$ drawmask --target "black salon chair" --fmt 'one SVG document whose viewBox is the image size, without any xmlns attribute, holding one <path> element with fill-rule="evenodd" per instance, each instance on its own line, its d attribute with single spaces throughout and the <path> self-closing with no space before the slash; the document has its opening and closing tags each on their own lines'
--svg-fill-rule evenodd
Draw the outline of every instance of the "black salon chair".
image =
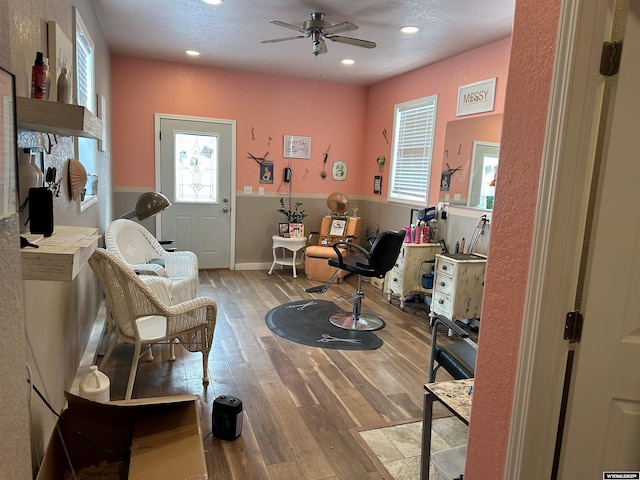
<svg viewBox="0 0 640 480">
<path fill-rule="evenodd" d="M 405 231 L 384 231 L 375 239 L 369 251 L 357 244 L 349 242 L 338 242 L 332 246 L 336 253 L 336 258 L 328 258 L 328 264 L 336 269 L 331 278 L 323 285 L 307 289 L 307 293 L 325 293 L 342 270 L 358 274 L 358 280 L 357 291 L 350 296 L 353 300 L 352 312 L 342 312 L 334 314 L 329 317 L 330 322 L 336 326 L 349 330 L 368 331 L 384 328 L 384 321 L 378 317 L 370 314 L 362 314 L 361 309 L 362 300 L 365 296 L 362 290 L 362 277 L 370 277 L 383 278 L 388 271 L 394 266 L 403 243 L 405 235 Z M 346 255 L 339 248 L 347 249 Z"/>
<path fill-rule="evenodd" d="M 477 343 L 472 339 L 473 335 L 469 327 L 458 322 L 453 322 L 444 317 L 437 315 L 433 319 L 432 330 L 431 353 L 429 368 L 428 383 L 435 382 L 437 370 L 442 367 L 456 380 L 474 378 L 476 361 Z"/>
</svg>

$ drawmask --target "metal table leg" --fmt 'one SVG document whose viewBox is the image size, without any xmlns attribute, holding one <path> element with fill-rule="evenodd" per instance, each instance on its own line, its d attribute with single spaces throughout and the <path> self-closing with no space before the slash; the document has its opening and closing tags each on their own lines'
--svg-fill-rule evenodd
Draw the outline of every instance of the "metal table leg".
<svg viewBox="0 0 640 480">
<path fill-rule="evenodd" d="M 428 480 L 429 478 L 430 461 L 432 425 L 433 403 L 437 398 L 427 390 L 424 394 L 423 411 L 423 425 L 422 438 L 421 453 L 420 476 L 420 480 Z"/>
</svg>

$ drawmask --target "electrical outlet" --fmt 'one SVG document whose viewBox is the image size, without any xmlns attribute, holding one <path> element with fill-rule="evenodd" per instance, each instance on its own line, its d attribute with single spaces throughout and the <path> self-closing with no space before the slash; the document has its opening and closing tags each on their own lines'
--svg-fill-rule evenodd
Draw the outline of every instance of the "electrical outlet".
<svg viewBox="0 0 640 480">
<path fill-rule="evenodd" d="M 265 195 L 264 194 L 264 187 L 259 187 L 258 194 L 261 196 Z"/>
<path fill-rule="evenodd" d="M 455 195 L 454 193 L 454 201 L 460 201 L 461 199 L 461 194 L 456 193 Z"/>
<path fill-rule="evenodd" d="M 253 193 L 252 186 L 244 186 L 244 194 L 247 195 L 251 195 Z"/>
</svg>

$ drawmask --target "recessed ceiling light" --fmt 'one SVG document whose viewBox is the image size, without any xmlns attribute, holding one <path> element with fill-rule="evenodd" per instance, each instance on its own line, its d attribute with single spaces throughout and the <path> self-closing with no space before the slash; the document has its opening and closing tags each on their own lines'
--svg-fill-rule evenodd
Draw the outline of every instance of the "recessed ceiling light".
<svg viewBox="0 0 640 480">
<path fill-rule="evenodd" d="M 347 65 L 352 65 L 356 62 L 354 60 L 350 59 L 343 59 L 341 62 L 342 64 Z"/>
<path fill-rule="evenodd" d="M 187 50 L 186 53 L 187 55 L 192 56 L 199 56 L 200 54 L 200 52 L 192 50 Z"/>
<path fill-rule="evenodd" d="M 414 26 L 404 26 L 400 28 L 401 33 L 412 34 L 419 32 L 420 30 L 418 27 Z"/>
<path fill-rule="evenodd" d="M 218 5 L 223 3 L 223 0 L 203 0 L 204 2 L 205 3 L 213 5 Z"/>
</svg>

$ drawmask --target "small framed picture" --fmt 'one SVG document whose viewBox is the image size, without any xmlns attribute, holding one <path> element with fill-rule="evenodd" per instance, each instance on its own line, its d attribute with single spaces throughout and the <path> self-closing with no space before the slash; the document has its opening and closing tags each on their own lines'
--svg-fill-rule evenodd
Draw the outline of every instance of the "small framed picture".
<svg viewBox="0 0 640 480">
<path fill-rule="evenodd" d="M 273 184 L 273 178 L 274 166 L 273 162 L 263 162 L 260 166 L 260 178 L 259 180 L 260 184 Z"/>
<path fill-rule="evenodd" d="M 290 223 L 289 226 L 289 238 L 299 238 L 304 237 L 304 224 L 300 223 Z"/>
<path fill-rule="evenodd" d="M 289 238 L 289 223 L 279 223 L 279 235 L 280 237 Z"/>
<path fill-rule="evenodd" d="M 288 158 L 293 158 L 310 159 L 311 155 L 311 137 L 288 135 L 284 135 L 283 144 L 283 157 Z"/>
<path fill-rule="evenodd" d="M 441 175 L 440 190 L 443 191 L 448 191 L 450 190 L 451 178 L 451 172 L 442 172 Z"/>
<path fill-rule="evenodd" d="M 333 219 L 332 221 L 330 230 L 329 235 L 332 236 L 344 236 L 345 231 L 347 222 L 343 219 Z"/>
<path fill-rule="evenodd" d="M 374 182 L 373 193 L 378 195 L 382 193 L 382 176 L 378 175 L 374 176 Z"/>
</svg>

